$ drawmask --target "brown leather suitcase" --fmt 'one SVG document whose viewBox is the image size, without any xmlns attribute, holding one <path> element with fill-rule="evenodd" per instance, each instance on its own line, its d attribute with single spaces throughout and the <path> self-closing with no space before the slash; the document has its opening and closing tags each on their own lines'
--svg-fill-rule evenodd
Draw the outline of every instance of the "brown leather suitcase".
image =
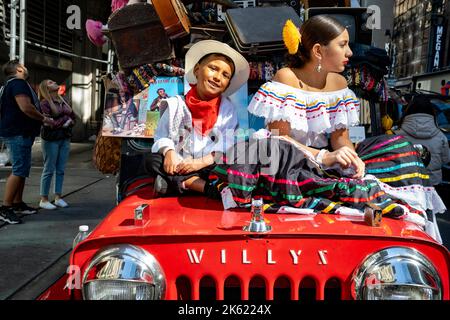
<svg viewBox="0 0 450 320">
<path fill-rule="evenodd" d="M 292 7 L 288 6 L 280 6 L 278 7 L 254 7 L 231 9 L 226 10 L 225 20 L 227 28 L 232 38 L 237 50 L 242 53 L 252 55 L 262 53 L 273 53 L 285 50 L 284 44 L 282 38 L 282 30 L 287 19 L 291 19 L 298 27 L 302 24 L 300 18 Z"/>
<path fill-rule="evenodd" d="M 121 68 L 131 68 L 172 58 L 172 47 L 168 36 L 162 23 L 153 6 L 147 3 L 137 3 L 126 6 L 119 10 L 114 12 L 108 19 L 108 28 Z"/>
</svg>

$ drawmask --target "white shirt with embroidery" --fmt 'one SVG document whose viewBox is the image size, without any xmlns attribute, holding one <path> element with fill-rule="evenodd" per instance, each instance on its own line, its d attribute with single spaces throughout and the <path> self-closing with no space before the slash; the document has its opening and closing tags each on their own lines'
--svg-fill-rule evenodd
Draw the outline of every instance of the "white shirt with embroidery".
<svg viewBox="0 0 450 320">
<path fill-rule="evenodd" d="M 189 113 L 187 118 L 191 119 L 190 112 L 185 103 L 183 97 L 177 96 L 166 99 L 168 106 L 159 121 L 154 137 L 154 143 L 152 147 L 152 152 L 156 153 L 165 148 L 175 150 L 181 158 L 192 158 L 197 159 L 208 155 L 214 152 L 224 152 L 234 144 L 235 138 L 235 132 L 238 126 L 238 118 L 236 108 L 228 98 L 222 97 L 217 120 L 210 132 L 204 136 L 192 129 L 192 123 L 189 125 L 182 121 L 175 138 L 170 128 L 174 119 L 169 118 L 182 113 Z"/>
<path fill-rule="evenodd" d="M 291 127 L 290 136 L 301 143 L 308 146 L 322 148 L 328 145 L 327 134 L 339 129 L 347 128 L 359 124 L 359 111 L 360 103 L 355 94 L 351 89 L 347 88 L 335 91 L 325 92 L 311 92 L 296 88 L 279 82 L 271 81 L 262 85 L 254 96 L 248 107 L 248 111 L 255 116 L 264 118 L 266 127 L 271 122 L 283 120 L 289 122 Z"/>
</svg>

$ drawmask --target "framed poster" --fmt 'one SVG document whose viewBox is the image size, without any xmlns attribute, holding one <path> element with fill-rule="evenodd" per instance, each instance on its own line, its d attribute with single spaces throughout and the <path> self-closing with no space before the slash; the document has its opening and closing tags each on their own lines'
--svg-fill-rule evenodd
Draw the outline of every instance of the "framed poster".
<svg viewBox="0 0 450 320">
<path fill-rule="evenodd" d="M 128 92 L 112 88 L 106 92 L 102 131 L 102 135 L 107 136 L 135 138 L 153 138 L 156 129 L 160 118 L 167 105 L 162 100 L 179 94 L 183 94 L 183 77 L 158 77 L 154 83 L 136 95 L 131 96 Z"/>
</svg>

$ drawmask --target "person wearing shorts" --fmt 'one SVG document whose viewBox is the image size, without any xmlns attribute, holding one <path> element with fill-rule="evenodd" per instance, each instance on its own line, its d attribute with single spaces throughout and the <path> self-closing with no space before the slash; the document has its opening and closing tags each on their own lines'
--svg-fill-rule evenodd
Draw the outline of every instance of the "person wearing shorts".
<svg viewBox="0 0 450 320">
<path fill-rule="evenodd" d="M 10 153 L 12 165 L 12 171 L 7 180 L 3 200 L 3 204 L 0 208 L 0 220 L 10 224 L 17 224 L 22 222 L 18 214 L 24 215 L 37 213 L 36 209 L 28 206 L 22 199 L 26 179 L 29 175 L 31 166 L 31 151 L 35 138 L 40 132 L 40 128 L 42 124 L 47 125 L 53 124 L 53 120 L 43 115 L 40 111 L 39 101 L 36 94 L 26 80 L 28 77 L 28 72 L 27 68 L 16 60 L 12 60 L 3 65 L 3 71 L 7 81 L 1 96 L 0 105 L 0 134 Z"/>
</svg>

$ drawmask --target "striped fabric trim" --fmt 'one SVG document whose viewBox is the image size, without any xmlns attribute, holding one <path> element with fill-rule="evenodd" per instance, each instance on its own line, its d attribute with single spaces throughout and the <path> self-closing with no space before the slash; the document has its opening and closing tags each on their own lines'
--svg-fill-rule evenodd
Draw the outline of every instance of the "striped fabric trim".
<svg viewBox="0 0 450 320">
<path fill-rule="evenodd" d="M 261 187 L 265 189 L 266 191 L 270 193 L 272 197 L 276 197 L 280 194 L 282 198 L 288 200 L 301 200 L 303 199 L 303 195 L 292 194 L 288 194 L 276 191 L 273 191 L 267 188 L 267 187 L 265 184 L 261 183 L 260 186 Z"/>
<path fill-rule="evenodd" d="M 368 191 L 372 188 L 378 185 L 374 182 L 366 186 L 358 185 L 351 187 L 348 186 L 343 183 L 337 183 L 337 187 L 341 189 L 342 190 L 346 190 L 350 193 L 352 193 L 357 189 L 364 191 Z M 311 195 L 316 193 L 320 193 L 326 191 L 334 189 L 336 185 L 330 185 L 328 186 L 327 186 L 311 190 L 305 193 L 307 195 Z"/>
<path fill-rule="evenodd" d="M 242 203 L 251 203 L 251 199 L 245 199 L 234 196 L 232 197 L 235 202 Z"/>
<path fill-rule="evenodd" d="M 294 102 L 294 107 L 298 108 L 299 109 L 304 110 L 307 104 L 298 102 L 297 101 L 296 95 L 292 94 L 288 94 L 283 96 L 278 96 L 275 92 L 267 90 L 266 90 L 263 85 L 258 91 L 256 95 L 261 94 L 262 96 L 271 98 L 282 103 L 290 100 Z"/>
<path fill-rule="evenodd" d="M 230 168 L 226 170 L 218 166 L 216 166 L 213 170 L 223 175 L 227 175 L 230 174 L 236 176 L 240 176 L 249 179 L 258 179 L 260 175 L 258 174 L 256 174 L 254 175 L 243 172 L 237 171 L 230 169 Z"/>
<path fill-rule="evenodd" d="M 392 143 L 390 142 L 394 142 L 405 137 L 401 136 L 397 136 L 393 138 L 380 143 L 372 147 L 370 150 L 376 150 L 386 145 Z"/>
<path fill-rule="evenodd" d="M 246 186 L 233 183 L 229 183 L 228 186 L 229 187 L 235 189 L 249 192 L 253 191 L 256 187 L 257 186 Z"/>
<path fill-rule="evenodd" d="M 213 169 L 217 172 L 221 174 L 226 175 L 230 174 L 231 175 L 243 177 L 249 179 L 257 179 L 261 176 L 262 176 L 272 183 L 280 184 L 291 185 L 301 186 L 309 183 L 314 182 L 314 179 L 308 179 L 301 182 L 285 179 L 276 179 L 273 177 L 268 175 L 262 174 L 256 174 L 254 175 L 243 172 L 238 171 L 229 169 L 225 170 L 217 166 Z"/>
<path fill-rule="evenodd" d="M 377 198 L 386 193 L 383 191 L 381 191 L 377 193 L 376 194 L 371 196 L 367 198 L 356 198 L 350 197 L 346 198 L 342 198 L 339 200 L 346 202 L 351 202 L 355 203 L 366 202 L 372 201 L 372 200 Z"/>
<path fill-rule="evenodd" d="M 393 201 L 389 198 L 390 199 L 387 199 L 379 203 L 373 203 L 378 206 L 383 206 L 390 202 L 391 202 Z"/>
<path fill-rule="evenodd" d="M 367 155 L 361 157 L 362 160 L 364 160 L 372 157 L 376 155 L 384 153 L 388 151 L 390 151 L 404 147 L 410 144 L 411 143 L 407 141 L 405 142 L 391 146 L 390 147 L 378 150 Z"/>
<path fill-rule="evenodd" d="M 374 183 L 371 183 L 366 186 L 358 185 L 353 186 L 355 187 L 351 187 L 351 188 L 346 185 L 339 184 L 341 185 L 338 186 L 342 189 L 348 189 L 346 190 L 350 193 L 352 193 L 357 189 L 364 191 L 368 191 L 374 187 L 378 185 L 375 181 Z"/>
<path fill-rule="evenodd" d="M 424 164 L 419 162 L 408 162 L 410 163 L 405 163 L 390 167 L 384 168 L 380 168 L 367 170 L 367 173 L 373 174 L 376 173 L 384 173 L 394 171 L 402 168 L 416 166 L 420 167 L 424 167 Z"/>
<path fill-rule="evenodd" d="M 394 203 L 392 204 L 391 204 L 382 210 L 382 213 L 383 215 L 388 213 L 394 209 L 394 208 L 398 207 L 398 204 Z"/>
<path fill-rule="evenodd" d="M 280 192 L 269 190 L 264 184 L 260 184 L 260 187 L 264 187 L 270 194 L 272 201 L 276 197 L 280 195 L 283 199 L 290 200 L 298 201 L 303 199 L 303 195 L 292 194 L 288 194 Z M 251 192 L 258 187 L 254 186 L 246 186 L 234 183 L 231 183 L 227 186 L 233 189 L 250 192 Z"/>
<path fill-rule="evenodd" d="M 223 175 L 227 175 L 227 171 L 222 168 L 218 166 L 215 166 L 213 169 L 213 171 L 215 171 Z"/>
<path fill-rule="evenodd" d="M 412 213 L 419 214 L 423 215 L 423 212 L 412 207 L 408 204 L 407 203 L 403 203 L 404 206 L 408 208 L 408 210 Z"/>
<path fill-rule="evenodd" d="M 255 174 L 255 175 L 242 172 L 233 170 L 231 169 L 227 169 L 226 173 L 229 174 L 237 176 L 239 176 L 243 177 L 247 179 L 258 179 L 260 176 L 260 174 Z"/>
<path fill-rule="evenodd" d="M 326 191 L 333 190 L 335 187 L 335 185 L 331 185 L 323 187 L 322 187 L 308 191 L 305 194 L 309 196 L 310 195 L 317 193 L 320 193 Z"/>
<path fill-rule="evenodd" d="M 361 103 L 351 95 L 347 95 L 342 98 L 336 98 L 333 102 L 326 104 L 322 101 L 316 100 L 311 103 L 307 103 L 303 100 L 299 100 L 295 94 L 290 93 L 283 95 L 270 90 L 264 84 L 258 91 L 258 93 L 265 97 L 273 99 L 283 103 L 290 100 L 294 102 L 294 106 L 298 109 L 305 110 L 305 109 L 309 112 L 314 112 L 319 111 L 322 107 L 326 108 L 328 112 L 336 112 L 336 110 L 340 105 L 344 104 L 346 105 L 353 104 L 358 107 Z"/>
<path fill-rule="evenodd" d="M 328 213 L 339 203 L 333 202 L 331 202 L 328 207 L 322 210 L 323 213 Z"/>
<path fill-rule="evenodd" d="M 315 181 L 313 180 L 315 179 L 308 179 L 300 182 L 292 180 L 284 179 L 275 179 L 274 177 L 267 175 L 261 174 L 261 176 L 262 176 L 272 183 L 289 185 L 302 186 Z"/>
<path fill-rule="evenodd" d="M 313 209 L 319 204 L 320 200 L 321 199 L 317 198 L 308 206 L 308 209 Z"/>
<path fill-rule="evenodd" d="M 296 195 L 282 194 L 282 196 L 284 199 L 291 200 L 299 200 L 303 199 L 303 196 L 301 195 Z"/>
<path fill-rule="evenodd" d="M 407 152 L 393 155 L 391 156 L 380 158 L 363 161 L 367 164 L 370 163 L 374 163 L 390 161 L 391 160 L 409 156 L 419 156 L 418 152 L 414 151 L 410 151 L 412 152 Z"/>
<path fill-rule="evenodd" d="M 394 177 L 384 178 L 380 178 L 378 179 L 382 182 L 393 182 L 406 179 L 420 177 L 418 178 L 425 179 L 429 179 L 429 175 L 418 173 L 420 172 L 418 172 L 414 173 L 406 174 Z"/>
<path fill-rule="evenodd" d="M 306 200 L 306 198 L 303 198 L 295 204 L 294 207 L 298 207 L 297 208 L 301 206 L 302 204 L 303 206 L 303 204 Z"/>
</svg>

